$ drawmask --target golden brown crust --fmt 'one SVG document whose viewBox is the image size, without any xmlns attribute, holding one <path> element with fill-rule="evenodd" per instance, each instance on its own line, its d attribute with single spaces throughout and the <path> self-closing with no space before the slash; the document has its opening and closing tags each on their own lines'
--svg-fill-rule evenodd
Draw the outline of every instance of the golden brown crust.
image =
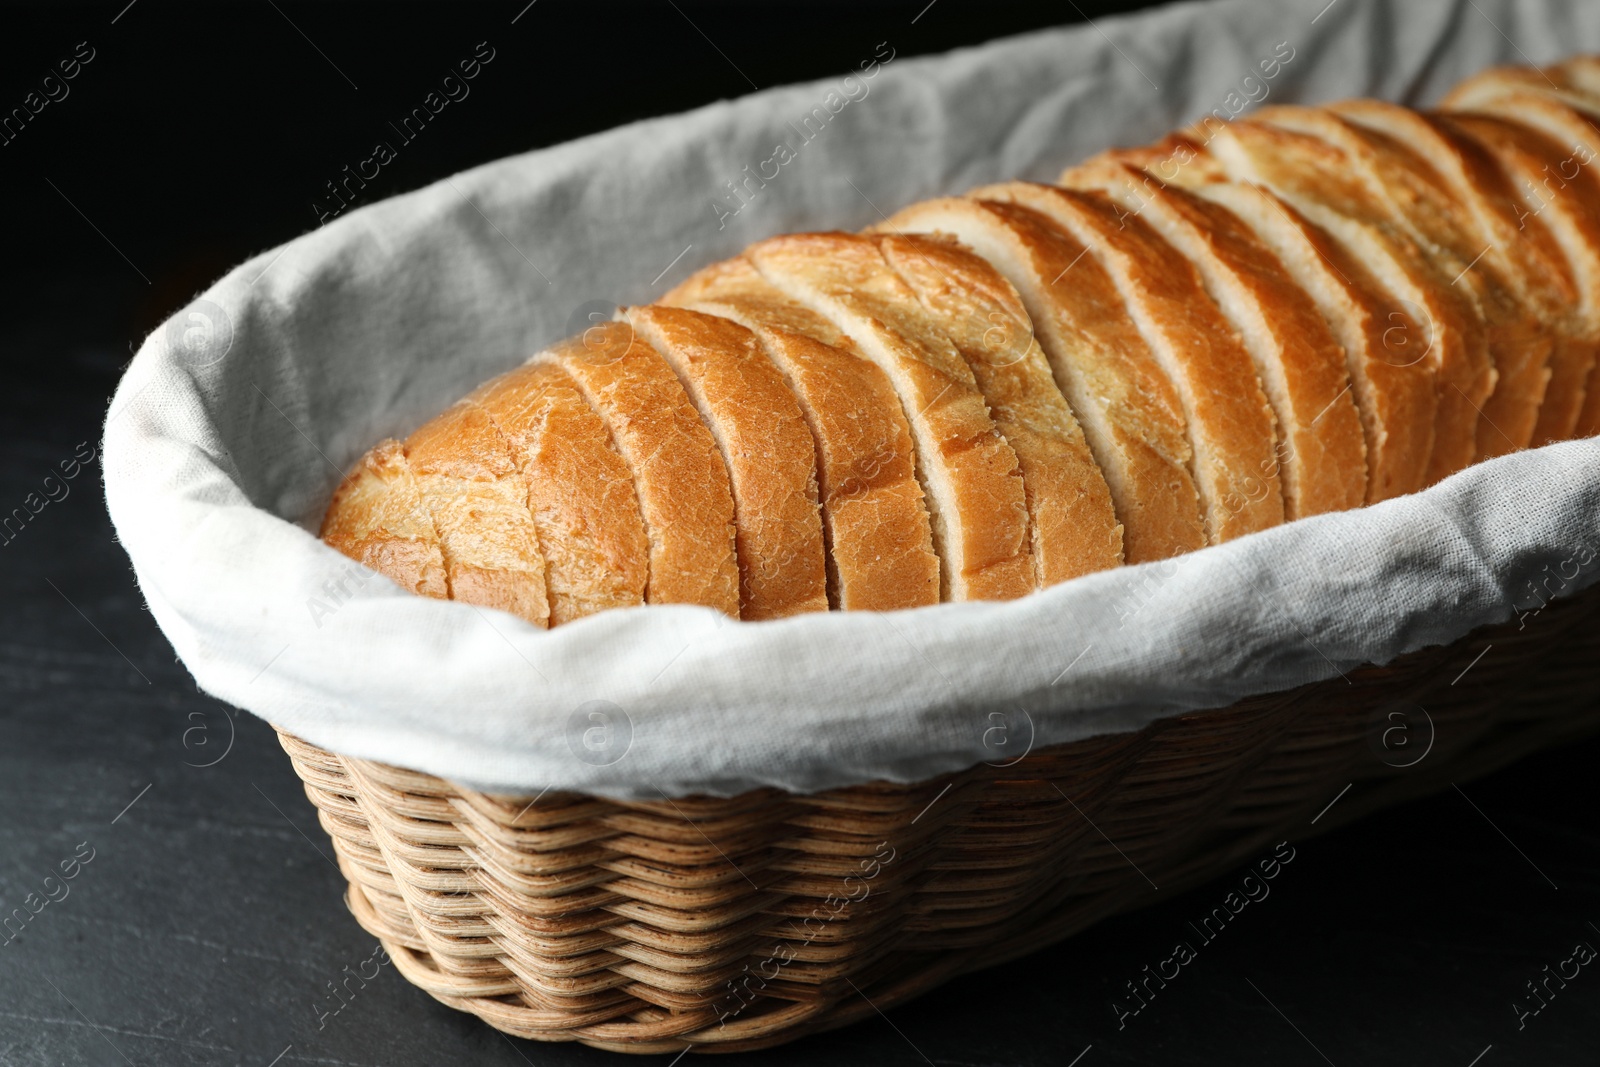
<svg viewBox="0 0 1600 1067">
<path fill-rule="evenodd" d="M 1424 487 L 1475 460 L 1533 444 L 1600 432 L 1600 173 L 1600 57 L 1580 57 L 1542 70 L 1495 70 L 1462 84 L 1440 111 L 1420 114 L 1376 101 L 1262 109 L 1241 122 L 1211 117 L 1147 146 L 1108 150 L 1063 174 L 1061 187 L 1015 181 L 907 208 L 862 234 L 814 233 L 772 238 L 696 274 L 661 300 L 544 351 L 428 422 L 405 443 L 380 442 L 340 484 L 322 525 L 327 542 L 418 593 L 506 609 L 542 627 L 637 603 L 695 603 L 753 620 L 833 607 L 886 610 L 950 600 L 1004 599 L 1099 569 L 1175 555 L 1295 518 L 1380 501 Z"/>
<path fill-rule="evenodd" d="M 1551 78 L 1536 68 L 1521 66 L 1497 66 L 1482 71 L 1458 83 L 1440 100 L 1438 107 L 1449 110 L 1480 109 L 1490 100 L 1511 93 L 1528 92 L 1539 93 L 1551 87 Z"/>
<path fill-rule="evenodd" d="M 1208 541 L 1217 543 L 1283 523 L 1283 500 L 1275 451 L 1275 418 L 1250 359 L 1207 294 L 1196 271 L 1137 215 L 1120 208 L 1103 194 L 1014 181 L 973 191 L 972 196 L 1016 202 L 1043 213 L 1091 250 L 1115 281 L 1130 314 L 1182 400 L 1194 456 L 1193 473 L 1205 510 Z"/>
<path fill-rule="evenodd" d="M 988 262 L 949 239 L 897 234 L 878 238 L 883 254 L 967 361 L 988 404 L 997 429 L 1016 453 L 1023 477 L 1038 584 L 1044 586 L 1122 564 L 1122 534 L 1104 478 L 1034 336 L 1031 320 L 1015 289 Z"/>
<path fill-rule="evenodd" d="M 450 597 L 444 558 L 431 515 L 407 463 L 402 443 L 393 439 L 384 439 L 363 456 L 338 487 L 323 520 L 320 535 L 325 542 L 347 556 L 388 577 L 407 592 L 439 599 Z"/>
<path fill-rule="evenodd" d="M 468 399 L 482 407 L 511 446 L 526 485 L 527 501 L 545 558 L 551 626 L 563 624 L 609 608 L 644 604 L 650 554 L 633 477 L 604 423 L 562 368 L 546 363 L 524 365 L 480 387 Z"/>
<path fill-rule="evenodd" d="M 1477 443 L 1480 456 L 1489 457 L 1525 447 L 1531 441 L 1550 375 L 1548 366 L 1557 338 L 1558 308 L 1570 306 L 1574 295 L 1541 222 L 1519 233 L 1510 204 L 1515 198 L 1498 168 L 1471 145 L 1428 116 L 1377 101 L 1344 101 L 1326 109 L 1340 120 L 1335 127 L 1355 134 L 1350 143 L 1367 150 L 1398 211 L 1428 243 L 1445 253 L 1439 260 L 1475 297 L 1488 327 L 1488 339 L 1498 375 L 1495 390 L 1483 405 Z"/>
<path fill-rule="evenodd" d="M 930 520 L 914 467 L 910 429 L 892 385 L 878 365 L 854 354 L 852 343 L 814 312 L 790 300 L 764 280 L 747 259 L 736 257 L 698 272 L 661 299 L 664 304 L 694 307 L 736 321 L 755 333 L 797 399 L 814 439 L 831 603 L 844 610 L 892 610 L 939 603 L 939 558 L 933 553 Z"/>
<path fill-rule="evenodd" d="M 710 606 L 737 618 L 739 606 L 739 579 L 735 551 L 734 506 L 728 472 L 714 440 L 666 360 L 624 323 L 606 323 L 537 354 L 535 362 L 556 364 L 566 371 L 606 424 L 613 441 L 633 473 L 650 546 L 646 600 L 652 604 L 678 603 Z"/>
<path fill-rule="evenodd" d="M 1581 68 L 1572 61 L 1540 69 L 1528 67 L 1494 67 L 1472 76 L 1455 86 L 1437 105 L 1441 110 L 1488 110 L 1492 102 L 1514 96 L 1536 96 L 1561 105 L 1590 118 L 1600 118 L 1600 87 L 1595 84 L 1593 58 L 1587 58 Z"/>
<path fill-rule="evenodd" d="M 1600 179 L 1593 174 L 1592 163 L 1600 152 L 1600 115 L 1583 110 L 1577 95 L 1554 89 L 1534 71 L 1532 85 L 1491 71 L 1487 76 L 1471 79 L 1447 99 L 1535 132 L 1560 147 L 1554 182 L 1541 173 L 1534 196 L 1585 208 L 1600 199 Z M 1535 442 L 1549 437 L 1590 436 L 1600 431 L 1600 383 L 1591 369 L 1584 384 L 1569 389 L 1565 384 L 1583 374 L 1577 366 L 1564 371 L 1559 362 L 1554 369 L 1563 381 L 1553 380 L 1546 396 L 1556 400 L 1541 409 L 1540 425 L 1535 429 Z M 1582 351 L 1572 358 L 1581 364 L 1587 357 Z M 1556 195 L 1570 188 L 1573 196 Z"/>
<path fill-rule="evenodd" d="M 1420 323 L 1428 335 L 1422 350 L 1434 371 L 1437 396 L 1436 423 L 1427 479 L 1429 485 L 1470 464 L 1476 455 L 1481 405 L 1494 389 L 1496 376 L 1483 323 L 1470 296 L 1451 282 L 1412 239 L 1395 229 L 1389 208 L 1375 198 L 1368 184 L 1337 147 L 1310 135 L 1251 121 L 1240 121 L 1218 131 L 1206 148 L 1233 180 L 1265 185 L 1340 243 L 1383 285 L 1390 310 Z"/>
<path fill-rule="evenodd" d="M 1197 188 L 1194 194 L 1221 204 L 1252 229 L 1317 308 L 1343 351 L 1366 440 L 1369 503 L 1417 491 L 1425 486 L 1432 446 L 1437 399 L 1432 368 L 1422 356 L 1425 345 L 1421 326 L 1395 307 L 1363 264 L 1323 230 L 1261 186 L 1222 181 Z"/>
<path fill-rule="evenodd" d="M 1506 240 L 1516 240 L 1526 234 L 1539 243 L 1541 256 L 1558 261 L 1547 268 L 1570 286 L 1570 295 L 1552 291 L 1543 304 L 1544 313 L 1560 326 L 1561 335 L 1550 363 L 1551 376 L 1530 443 L 1536 446 L 1570 437 L 1583 408 L 1586 386 L 1600 348 L 1600 185 L 1572 150 L 1532 128 L 1491 115 L 1453 112 L 1438 118 L 1499 163 L 1517 200 L 1506 208 L 1515 214 L 1515 228 L 1507 227 Z"/>
<path fill-rule="evenodd" d="M 1273 254 L 1245 224 L 1224 207 L 1122 164 L 1107 161 L 1070 170 L 1063 175 L 1063 185 L 1102 190 L 1126 210 L 1136 212 L 1195 267 L 1206 289 L 1251 358 L 1277 419 L 1279 459 L 1287 520 L 1360 506 L 1367 497 L 1366 445 L 1343 351 L 1317 309 Z"/>
<path fill-rule="evenodd" d="M 1590 55 L 1577 55 L 1532 73 L 1553 82 L 1564 89 L 1594 100 L 1600 105 L 1600 56 Z"/>
<path fill-rule="evenodd" d="M 951 234 L 981 255 L 1017 288 L 1059 388 L 1073 409 L 1107 485 L 1124 532 L 1124 554 L 1130 564 L 1163 559 L 1204 546 L 1204 522 L 1190 470 L 1192 457 L 1180 398 L 1129 317 L 1115 284 L 1086 249 L 1042 214 L 1012 203 L 948 197 L 912 205 L 889 218 L 879 229 Z"/>
<path fill-rule="evenodd" d="M 1151 174 L 1166 184 L 1187 187 L 1226 180 L 1226 176 L 1219 164 L 1206 153 L 1205 147 L 1219 125 L 1215 119 L 1209 119 L 1170 134 L 1149 146 L 1112 148 L 1097 154 L 1084 161 L 1081 167 L 1096 167 L 1107 163 L 1128 165 Z M 1069 166 L 1067 174 L 1078 168 Z"/>
<path fill-rule="evenodd" d="M 670 363 L 717 443 L 730 474 L 734 501 L 742 619 L 761 620 L 827 609 L 825 564 L 813 441 L 795 398 L 751 331 L 725 318 L 681 308 L 632 306 L 623 312 L 637 333 L 650 342 Z"/>
<path fill-rule="evenodd" d="M 1493 243 L 1483 239 L 1430 162 L 1383 130 L 1326 108 L 1279 106 L 1256 112 L 1256 120 L 1324 140 L 1342 153 L 1346 166 L 1363 179 L 1387 212 L 1386 223 L 1410 237 L 1450 288 L 1466 294 L 1481 326 L 1496 379 L 1488 395 L 1476 399 L 1475 458 L 1486 458 L 1523 447 L 1531 433 L 1546 380 L 1545 369 L 1552 345 L 1540 322 L 1518 303 L 1504 279 L 1505 271 Z"/>
<path fill-rule="evenodd" d="M 997 432 L 971 370 L 952 343 L 920 312 L 914 295 L 895 274 L 871 239 L 851 234 L 823 233 L 776 237 L 755 245 L 746 254 L 762 274 L 778 288 L 827 318 L 890 376 L 912 427 L 918 472 L 933 521 L 935 547 L 942 560 L 942 594 L 949 599 L 1009 599 L 1025 595 L 1035 586 L 1025 494 L 1015 453 Z"/>
<path fill-rule="evenodd" d="M 423 500 L 433 516 L 448 575 L 451 599 L 506 611 L 541 627 L 549 626 L 549 607 L 545 584 L 545 566 L 527 500 L 526 488 L 510 449 L 486 413 L 475 404 L 459 402 L 416 430 L 405 444 L 406 457 Z"/>
</svg>

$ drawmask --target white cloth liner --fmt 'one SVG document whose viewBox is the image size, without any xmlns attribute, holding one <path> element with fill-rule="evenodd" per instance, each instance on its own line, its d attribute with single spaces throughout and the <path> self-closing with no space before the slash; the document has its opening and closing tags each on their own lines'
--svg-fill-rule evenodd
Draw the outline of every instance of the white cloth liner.
<svg viewBox="0 0 1600 1067">
<path fill-rule="evenodd" d="M 142 345 L 109 409 L 103 453 L 109 509 L 152 613 L 204 690 L 329 749 L 427 771 L 478 788 L 529 795 L 548 788 L 626 798 L 733 793 L 764 785 L 804 792 L 880 779 L 910 781 L 1094 734 L 1135 730 L 1154 718 L 1315 680 L 1455 637 L 1589 584 L 1600 569 L 1600 441 L 1567 443 L 1479 465 L 1418 496 L 1289 525 L 1175 561 L 1089 576 L 1016 601 L 739 624 L 702 608 L 655 607 L 607 613 L 546 633 L 500 612 L 409 596 L 318 542 L 313 532 L 341 471 L 383 434 L 402 435 L 473 386 L 576 328 L 591 301 L 648 302 L 694 269 L 767 234 L 806 228 L 855 228 L 912 201 L 1015 175 L 1050 180 L 1063 165 L 1113 143 L 1141 143 L 1266 84 L 1272 101 L 1371 95 L 1421 104 L 1491 62 L 1546 62 L 1600 46 L 1600 5 L 1573 0 L 1302 0 L 1294 4 L 1240 1 L 1178 7 L 868 68 L 873 77 L 776 89 L 481 166 L 421 190 L 359 209 L 236 268 Z M 757 171 L 781 140 L 795 155 L 720 229 L 718 203 L 736 205 L 724 183 Z M 1269 83 L 1243 81 L 1285 43 L 1294 55 Z M 861 42 L 862 62 L 892 56 L 893 43 Z M 827 112 L 805 141 L 801 119 L 819 105 Z"/>
</svg>

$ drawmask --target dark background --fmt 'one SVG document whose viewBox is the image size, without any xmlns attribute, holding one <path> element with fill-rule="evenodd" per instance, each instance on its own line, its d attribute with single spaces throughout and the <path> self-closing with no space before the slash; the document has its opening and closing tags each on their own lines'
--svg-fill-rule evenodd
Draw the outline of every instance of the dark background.
<svg viewBox="0 0 1600 1067">
<path fill-rule="evenodd" d="M 903 55 L 932 52 L 1142 4 L 966 2 L 732 4 L 696 2 L 482 4 L 246 3 L 225 6 L 120 0 L 84 5 L 0 6 L 0 110 L 10 110 L 84 40 L 96 56 L 1 154 L 0 511 L 19 503 L 83 441 L 95 445 L 107 395 L 143 335 L 236 262 L 312 228 L 321 187 L 481 40 L 498 52 L 474 86 L 493 89 L 420 137 L 365 192 L 373 200 L 505 155 L 760 88 L 843 72 L 885 38 Z M 0 1065 L 543 1064 L 622 1062 L 593 1050 L 512 1041 L 416 991 L 388 969 L 319 1031 L 325 986 L 369 958 L 375 944 L 344 911 L 330 847 L 268 727 L 199 693 L 147 613 L 105 515 L 95 463 L 0 552 L 0 915 L 7 915 L 85 841 L 94 858 L 15 940 L 0 946 Z M 888 1016 L 738 1062 L 796 1063 L 1099 1064 L 1593 1064 L 1600 1060 L 1600 975 L 1590 966 L 1520 1031 L 1511 1001 L 1582 939 L 1600 947 L 1600 742 L 1528 758 L 1503 773 L 1304 843 L 1266 902 L 1253 907 L 1122 1032 L 1108 1006 L 1126 981 L 1168 953 L 1189 919 L 1214 907 L 1235 876 L 1102 925 L 1021 962 L 960 980 Z"/>
</svg>

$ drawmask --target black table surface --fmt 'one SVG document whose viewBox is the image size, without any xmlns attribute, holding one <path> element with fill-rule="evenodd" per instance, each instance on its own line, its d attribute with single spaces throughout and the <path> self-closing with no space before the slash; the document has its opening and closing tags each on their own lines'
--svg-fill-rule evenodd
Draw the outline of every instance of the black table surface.
<svg viewBox="0 0 1600 1067">
<path fill-rule="evenodd" d="M 346 912 L 331 847 L 269 727 L 200 693 L 148 613 L 106 516 L 95 462 L 0 550 L 0 921 L 0 1065 L 542 1065 L 623 1062 L 595 1049 L 515 1041 L 428 998 L 387 967 L 341 1002 L 329 990 L 369 964 L 376 944 Z M 1244 870 L 1105 922 L 1023 960 L 966 977 L 858 1025 L 727 1062 L 982 1065 L 1223 1064 L 1592 1065 L 1600 1061 L 1600 968 L 1585 966 L 1564 982 L 1549 976 L 1600 945 L 1600 738 L 1533 755 L 1498 773 L 1304 841 L 1270 889 L 1122 1026 L 1113 1007 L 1241 878 Z M 0 154 L 0 187 L 7 193 L 6 315 L 0 317 L 0 512 L 21 504 L 62 460 L 96 444 L 107 395 L 140 336 L 228 264 L 312 226 L 307 210 L 353 105 L 298 31 L 306 31 L 371 93 L 409 99 L 403 76 L 502 26 L 522 3 L 449 8 L 277 5 L 213 9 L 116 3 L 8 10 L 0 51 L 7 101 L 85 37 L 100 50 L 71 97 Z M 661 93 L 581 93 L 536 129 L 513 129 L 489 106 L 391 178 L 401 189 L 514 150 L 749 89 L 684 23 L 710 31 L 762 85 L 831 73 L 892 22 L 911 51 L 933 51 L 1061 19 L 1038 5 L 942 3 L 908 25 L 920 2 L 852 7 L 846 33 L 843 9 L 776 7 L 754 28 L 724 4 L 539 6 L 524 17 L 529 63 L 511 69 L 533 92 L 560 35 L 603 34 L 625 15 L 642 25 L 615 45 Z M 233 140 L 236 166 L 209 167 L 228 114 L 244 106 L 261 116 L 250 145 Z M 692 69 L 677 75 L 649 41 L 693 53 Z"/>
</svg>

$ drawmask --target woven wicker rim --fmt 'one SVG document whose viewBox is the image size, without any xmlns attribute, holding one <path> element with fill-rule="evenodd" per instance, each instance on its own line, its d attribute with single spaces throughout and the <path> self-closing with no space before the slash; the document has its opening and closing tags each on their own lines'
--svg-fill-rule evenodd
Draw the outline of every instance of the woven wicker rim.
<svg viewBox="0 0 1600 1067">
<path fill-rule="evenodd" d="M 401 973 L 432 996 L 513 1035 L 639 1053 L 750 1050 L 856 1021 L 965 973 L 1031 952 L 1111 914 L 1152 902 L 1232 869 L 1283 839 L 1300 839 L 1489 770 L 1545 745 L 1600 726 L 1591 662 L 1600 648 L 1600 592 L 1589 591 L 1457 641 L 1323 682 L 1155 722 L 1141 730 L 1041 749 L 1010 767 L 981 766 L 913 785 L 874 783 L 803 796 L 764 789 L 729 798 L 691 797 L 629 803 L 566 793 L 527 798 L 484 795 L 424 774 L 337 755 L 280 734 L 335 846 L 355 918 L 382 941 Z M 1393 745 L 1396 713 L 1413 736 Z"/>
</svg>

